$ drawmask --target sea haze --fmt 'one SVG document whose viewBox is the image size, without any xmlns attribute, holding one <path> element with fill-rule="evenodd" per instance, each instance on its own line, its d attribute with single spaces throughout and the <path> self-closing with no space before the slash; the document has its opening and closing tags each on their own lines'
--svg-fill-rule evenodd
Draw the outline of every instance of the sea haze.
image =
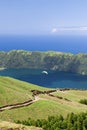
<svg viewBox="0 0 87 130">
<path fill-rule="evenodd" d="M 73 36 L 69 35 L 71 36 L 65 36 L 59 35 L 61 36 L 57 35 L 59 36 L 52 35 L 48 35 L 50 36 L 0 36 L 0 51 L 4 51 L 15 50 L 13 49 L 17 50 L 19 49 L 31 51 L 46 51 L 50 50 L 57 51 L 66 52 L 75 53 L 73 54 L 78 53 L 87 53 L 87 36 L 78 36 L 80 35 Z"/>
<path fill-rule="evenodd" d="M 56 88 L 72 88 L 83 89 L 87 89 L 87 76 L 85 76 L 73 73 L 60 72 L 48 71 L 48 74 L 43 74 L 42 72 L 43 70 L 27 69 L 6 69 L 8 70 L 4 70 L 0 71 L 0 75 L 4 76 L 8 76 L 21 80 L 26 81 L 30 83 L 31 83 L 45 87 Z"/>
</svg>

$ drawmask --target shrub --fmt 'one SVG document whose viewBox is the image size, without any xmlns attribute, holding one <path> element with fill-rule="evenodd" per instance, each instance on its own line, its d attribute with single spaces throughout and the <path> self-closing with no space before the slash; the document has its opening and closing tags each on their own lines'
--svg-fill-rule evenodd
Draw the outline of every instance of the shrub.
<svg viewBox="0 0 87 130">
<path fill-rule="evenodd" d="M 82 105 L 83 104 L 87 105 L 87 99 L 82 99 L 79 101 Z"/>
</svg>

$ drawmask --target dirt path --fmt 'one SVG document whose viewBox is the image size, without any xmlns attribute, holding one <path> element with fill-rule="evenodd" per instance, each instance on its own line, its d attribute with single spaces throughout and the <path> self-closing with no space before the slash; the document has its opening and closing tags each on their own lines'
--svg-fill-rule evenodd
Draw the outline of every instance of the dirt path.
<svg viewBox="0 0 87 130">
<path fill-rule="evenodd" d="M 39 96 L 37 95 L 42 94 L 42 92 L 40 91 L 35 90 L 33 93 L 34 100 L 29 100 L 22 103 L 13 104 L 0 107 L 0 112 L 3 111 L 13 109 L 22 107 L 30 105 L 38 101 L 39 100 L 47 100 L 43 98 L 39 98 Z M 57 90 L 51 90 L 43 93 L 45 94 L 47 94 L 47 95 L 56 91 Z M 38 93 L 39 91 L 39 94 Z M 35 93 L 37 94 L 34 94 Z"/>
<path fill-rule="evenodd" d="M 0 109 L 0 111 L 3 111 L 13 109 L 22 107 L 30 105 L 39 100 L 41 99 L 37 96 L 34 96 L 34 100 L 31 100 L 21 103 L 8 105 L 6 106 L 2 106 Z"/>
</svg>

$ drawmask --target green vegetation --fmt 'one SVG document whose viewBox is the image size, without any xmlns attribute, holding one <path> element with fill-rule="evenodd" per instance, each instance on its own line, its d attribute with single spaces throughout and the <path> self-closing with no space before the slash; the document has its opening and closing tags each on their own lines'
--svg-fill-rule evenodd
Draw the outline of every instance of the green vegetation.
<svg viewBox="0 0 87 130">
<path fill-rule="evenodd" d="M 44 91 L 45 90 L 49 90 L 46 88 L 40 87 L 36 85 L 30 84 L 26 82 L 20 81 L 12 78 L 6 77 L 4 77 L 0 76 L 0 106 L 7 105 L 11 104 L 18 103 L 26 101 L 30 99 L 33 99 L 31 90 L 35 89 L 38 90 Z"/>
<path fill-rule="evenodd" d="M 10 110 L 7 110 L 0 112 L 0 119 L 3 120 L 10 121 L 14 122 L 14 120 L 20 120 L 19 122 L 26 125 L 33 125 L 38 127 L 42 127 L 45 130 L 63 130 L 61 129 L 68 130 L 86 130 L 87 128 L 87 99 L 87 90 L 67 90 L 63 91 L 57 90 L 59 91 L 53 92 L 50 94 L 39 94 L 38 96 L 38 100 L 29 106 L 27 106 Z M 15 69 L 23 68 L 42 69 L 58 71 L 65 71 L 78 73 L 83 75 L 87 75 L 87 54 L 78 54 L 76 55 L 58 52 L 29 52 L 21 50 L 16 51 L 15 49 L 14 51 L 6 52 L 0 52 L 0 71 L 1 71 L 6 68 L 17 68 Z M 21 103 L 29 100 L 30 99 L 34 100 L 33 94 L 30 90 L 35 90 L 44 91 L 49 90 L 48 88 L 44 88 L 36 85 L 30 84 L 26 82 L 20 81 L 12 78 L 0 76 L 0 107 L 7 105 L 18 103 Z M 29 129 L 32 130 L 32 129 L 36 129 L 35 127 L 27 128 L 26 126 L 25 130 Z M 85 112 L 86 113 L 81 113 L 81 112 Z M 1 125 L 0 123 L 0 127 L 2 128 Z M 64 116 L 60 116 L 60 114 L 62 115 Z M 4 125 L 3 128 L 5 128 Z"/>
<path fill-rule="evenodd" d="M 27 126 L 19 124 L 8 122 L 4 121 L 0 121 L 0 130 L 42 130 L 42 129 L 37 127 L 31 126 Z"/>
<path fill-rule="evenodd" d="M 22 50 L 12 50 L 14 51 L 6 52 L 0 52 L 0 68 L 23 68 L 42 69 L 56 70 L 61 71 L 73 72 L 78 73 L 83 75 L 87 75 L 87 54 L 76 54 L 76 55 L 68 53 L 56 52 L 52 51 L 44 52 L 30 52 Z"/>
<path fill-rule="evenodd" d="M 47 119 L 48 116 L 53 116 L 60 115 L 60 114 L 64 115 L 65 118 L 67 114 L 72 112 L 77 113 L 82 112 L 87 110 L 87 106 L 80 103 L 79 102 L 80 99 L 82 99 L 86 98 L 87 94 L 87 92 L 85 89 L 84 91 L 78 90 L 73 90 L 59 91 L 58 89 L 58 92 L 54 92 L 51 94 L 55 96 L 53 97 L 47 94 L 42 94 L 38 95 L 39 100 L 33 103 L 32 105 L 24 107 L 14 109 L 10 110 L 7 110 L 0 112 L 0 119 L 9 121 L 20 120 L 25 120 L 29 117 L 33 119 Z M 21 81 L 12 78 L 6 77 L 0 77 L 0 106 L 6 105 L 10 104 L 23 102 L 29 99 L 33 99 L 31 90 L 37 90 L 44 91 L 49 90 L 49 89 L 41 87 L 31 84 Z M 60 96 L 63 98 L 61 99 L 57 98 L 56 96 Z M 65 100 L 66 97 L 68 100 Z M 71 101 L 68 101 L 69 99 Z"/>
<path fill-rule="evenodd" d="M 87 99 L 81 99 L 79 102 L 85 105 L 87 105 Z"/>
<path fill-rule="evenodd" d="M 45 119 L 43 119 L 39 120 L 41 119 L 36 120 L 36 121 L 30 118 L 27 120 L 21 121 L 17 121 L 17 123 L 21 123 L 25 125 L 31 126 L 31 125 L 39 127 L 42 127 L 43 129 L 44 130 L 87 130 L 87 111 L 86 113 L 82 113 L 76 114 L 72 113 L 67 115 L 65 119 L 62 115 L 58 116 L 49 116 L 47 120 Z"/>
<path fill-rule="evenodd" d="M 51 125 L 53 129 L 52 130 L 55 128 L 56 124 L 60 125 L 60 123 L 62 127 L 63 124 L 62 123 L 64 123 L 66 125 L 67 114 L 69 114 L 69 118 L 71 112 L 75 113 L 74 116 L 76 116 L 81 112 L 85 112 L 87 111 L 87 106 L 78 102 L 81 99 L 86 99 L 87 95 L 87 91 L 85 90 L 67 90 L 63 91 L 57 90 L 59 91 L 53 92 L 50 94 L 41 94 L 37 95 L 38 99 L 37 101 L 32 104 L 28 106 L 12 109 L 10 110 L 0 111 L 0 119 L 4 121 L 9 121 L 13 122 L 19 120 L 21 121 L 19 122 L 26 121 L 27 121 L 28 118 L 32 118 L 29 121 L 32 119 L 35 122 L 35 124 L 30 124 L 31 125 L 40 126 L 39 123 L 39 121 L 46 121 L 48 125 L 49 123 L 49 118 L 53 117 L 53 119 L 58 118 L 60 114 L 63 115 L 63 121 L 64 122 L 60 121 L 54 125 L 50 124 Z M 30 91 L 32 90 L 36 90 L 43 91 L 49 90 L 49 89 L 41 87 L 31 84 L 21 81 L 12 78 L 6 77 L 2 77 L 1 75 L 0 80 L 0 106 L 23 102 L 27 100 L 35 98 L 31 95 L 34 94 Z M 41 126 L 42 127 L 46 130 L 45 128 L 48 128 L 49 125 L 48 126 L 46 125 L 43 126 L 43 122 Z M 86 122 L 85 116 L 83 121 L 82 116 L 81 118 L 84 124 L 84 122 Z M 71 124 L 69 123 L 70 127 L 71 125 L 72 127 L 70 130 L 74 129 L 75 130 L 72 125 L 72 122 Z M 79 119 L 78 117 L 77 117 L 76 123 Z M 66 130 L 67 130 L 68 125 L 65 129 Z M 84 130 L 85 130 L 85 126 L 84 125 Z M 36 124 L 39 124 L 38 125 L 34 125 Z M 69 119 L 68 122 L 70 122 Z M 56 130 L 58 128 L 54 129 Z M 58 98 L 61 97 L 63 98 Z M 87 115 L 86 113 L 84 114 Z M 59 129 L 61 130 L 60 127 Z M 39 120 L 38 122 L 38 118 Z M 51 130 L 51 128 L 49 129 Z"/>
<path fill-rule="evenodd" d="M 55 96 L 59 96 L 70 100 L 74 102 L 79 102 L 79 100 L 87 98 L 87 90 L 65 90 L 67 91 L 62 91 L 54 92 L 53 95 Z"/>
</svg>

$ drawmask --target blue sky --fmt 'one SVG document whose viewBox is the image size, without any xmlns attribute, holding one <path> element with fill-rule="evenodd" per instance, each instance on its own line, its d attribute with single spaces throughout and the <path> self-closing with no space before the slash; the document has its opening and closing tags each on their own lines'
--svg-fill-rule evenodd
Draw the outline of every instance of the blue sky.
<svg viewBox="0 0 87 130">
<path fill-rule="evenodd" d="M 0 34 L 5 35 L 13 34 L 18 35 L 22 34 L 25 35 L 36 35 L 43 34 L 41 35 L 48 34 L 46 35 L 51 34 L 82 34 L 83 35 L 87 34 L 87 0 L 0 0 Z"/>
</svg>

